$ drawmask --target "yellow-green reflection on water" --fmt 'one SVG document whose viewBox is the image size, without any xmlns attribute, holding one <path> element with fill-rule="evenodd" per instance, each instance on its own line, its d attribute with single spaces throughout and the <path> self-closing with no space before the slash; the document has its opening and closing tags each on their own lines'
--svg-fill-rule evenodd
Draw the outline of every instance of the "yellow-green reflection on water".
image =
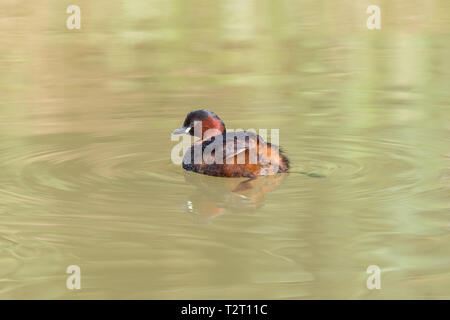
<svg viewBox="0 0 450 320">
<path fill-rule="evenodd" d="M 403 298 L 450 298 L 449 219 L 450 197 L 449 1 L 381 1 L 382 30 L 370 31 L 365 27 L 367 1 L 176 1 L 4 1 L 0 4 L 0 215 L 0 298 L 186 298 L 314 298 Z M 280 141 L 294 166 L 287 176 L 259 180 L 252 188 L 237 194 L 225 179 L 187 175 L 170 161 L 170 132 L 181 124 L 187 111 L 205 106 L 219 114 L 230 128 L 280 128 Z M 65 28 L 66 6 L 76 2 L 82 9 L 82 31 L 70 31 Z M 66 287 L 66 267 L 73 264 L 81 266 L 82 290 L 70 292 Z M 382 269 L 382 290 L 366 289 L 366 267 L 375 264 Z M 326 177 L 318 179 L 303 172 Z"/>
</svg>

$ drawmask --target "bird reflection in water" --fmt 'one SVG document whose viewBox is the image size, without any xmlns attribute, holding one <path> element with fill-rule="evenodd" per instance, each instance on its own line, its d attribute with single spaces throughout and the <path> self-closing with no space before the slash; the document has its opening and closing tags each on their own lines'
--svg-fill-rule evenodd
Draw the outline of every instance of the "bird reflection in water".
<svg viewBox="0 0 450 320">
<path fill-rule="evenodd" d="M 220 178 L 188 172 L 185 172 L 185 178 L 186 182 L 195 186 L 195 190 L 186 202 L 185 207 L 186 212 L 194 214 L 195 223 L 206 224 L 211 223 L 211 220 L 228 212 L 246 212 L 255 210 L 263 206 L 265 195 L 278 187 L 283 179 L 288 175 L 284 173 L 259 177 L 253 179 L 241 178 Z"/>
</svg>

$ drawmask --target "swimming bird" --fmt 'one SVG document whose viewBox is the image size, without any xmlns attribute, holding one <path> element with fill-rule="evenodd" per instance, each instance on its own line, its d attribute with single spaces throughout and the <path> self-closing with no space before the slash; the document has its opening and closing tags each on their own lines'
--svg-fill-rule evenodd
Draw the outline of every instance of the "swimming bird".
<svg viewBox="0 0 450 320">
<path fill-rule="evenodd" d="M 264 141 L 262 137 L 251 131 L 227 131 L 224 122 L 213 112 L 209 110 L 198 110 L 188 113 L 181 127 L 175 130 L 172 134 L 188 134 L 200 138 L 200 140 L 194 142 L 184 155 L 182 165 L 185 170 L 207 175 L 221 177 L 239 177 L 254 178 L 258 176 L 274 175 L 278 173 L 287 172 L 289 168 L 289 161 L 278 146 L 272 144 Z"/>
</svg>

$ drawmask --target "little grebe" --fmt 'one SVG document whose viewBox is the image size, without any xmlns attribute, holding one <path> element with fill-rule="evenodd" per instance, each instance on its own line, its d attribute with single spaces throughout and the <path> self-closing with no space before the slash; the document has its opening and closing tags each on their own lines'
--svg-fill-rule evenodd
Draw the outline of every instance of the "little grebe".
<svg viewBox="0 0 450 320">
<path fill-rule="evenodd" d="M 174 131 L 173 134 L 188 134 L 199 137 L 201 140 L 195 142 L 185 154 L 183 158 L 183 168 L 186 170 L 208 175 L 222 177 L 241 177 L 254 178 L 258 176 L 271 175 L 282 172 L 286 172 L 289 168 L 289 162 L 286 156 L 283 155 L 280 148 L 265 141 L 258 135 L 250 131 L 227 132 L 224 123 L 214 112 L 207 110 L 199 110 L 188 113 L 182 127 Z"/>
</svg>

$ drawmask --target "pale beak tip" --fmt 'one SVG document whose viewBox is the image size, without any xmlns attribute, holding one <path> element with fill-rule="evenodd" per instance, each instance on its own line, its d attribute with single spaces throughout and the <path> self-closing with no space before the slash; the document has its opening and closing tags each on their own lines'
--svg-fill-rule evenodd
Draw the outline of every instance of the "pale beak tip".
<svg viewBox="0 0 450 320">
<path fill-rule="evenodd" d="M 179 128 L 173 131 L 172 133 L 173 135 L 184 134 L 188 132 L 189 132 L 190 128 L 182 127 L 180 128 Z"/>
</svg>

